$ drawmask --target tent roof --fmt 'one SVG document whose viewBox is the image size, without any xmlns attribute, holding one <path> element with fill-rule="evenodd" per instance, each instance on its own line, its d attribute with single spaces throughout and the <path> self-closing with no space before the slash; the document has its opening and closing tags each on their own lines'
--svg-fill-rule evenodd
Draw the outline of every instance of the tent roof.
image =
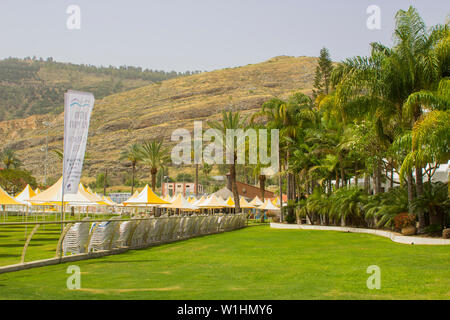
<svg viewBox="0 0 450 320">
<path fill-rule="evenodd" d="M 256 207 L 252 205 L 243 197 L 241 197 L 240 200 L 240 208 L 256 208 Z"/>
<path fill-rule="evenodd" d="M 260 200 L 258 196 L 254 196 L 256 197 L 249 203 L 252 205 L 256 207 L 258 207 L 264 204 L 264 202 Z"/>
<path fill-rule="evenodd" d="M 38 194 L 42 192 L 38 187 L 34 192 L 36 193 L 34 194 Z"/>
<path fill-rule="evenodd" d="M 178 209 L 187 210 L 195 210 L 200 209 L 196 206 L 195 206 L 189 202 L 181 195 L 183 194 L 178 194 L 173 201 L 169 204 L 164 205 L 161 207 L 168 208 Z"/>
<path fill-rule="evenodd" d="M 155 205 L 168 204 L 169 202 L 162 199 L 153 192 L 151 188 L 147 185 L 146 185 L 142 191 L 135 197 L 133 199 L 133 196 L 129 199 L 126 201 L 124 201 L 124 205 L 143 204 L 151 204 Z"/>
<path fill-rule="evenodd" d="M 230 197 L 233 197 L 233 193 L 227 187 L 223 187 L 214 193 L 217 197 L 222 197 L 220 198 L 226 199 Z"/>
<path fill-rule="evenodd" d="M 44 191 L 31 198 L 30 201 L 35 205 L 42 205 L 43 203 L 52 204 L 56 204 L 61 203 L 62 199 L 62 176 L 56 183 Z M 64 195 L 64 202 L 75 205 L 98 205 L 96 198 L 92 195 L 87 192 L 80 183 L 77 194 L 70 194 Z"/>
<path fill-rule="evenodd" d="M 226 201 L 226 204 L 229 206 L 233 206 L 234 208 L 235 204 L 235 203 L 232 197 L 230 195 Z"/>
<path fill-rule="evenodd" d="M 191 203 L 194 205 L 197 206 L 206 200 L 205 196 L 202 196 L 201 198 Z"/>
<path fill-rule="evenodd" d="M 264 204 L 259 207 L 258 208 L 258 209 L 270 211 L 278 211 L 281 209 L 277 207 L 269 200 L 266 200 Z"/>
<path fill-rule="evenodd" d="M 194 196 L 189 199 L 188 200 L 189 202 L 193 204 L 194 203 L 197 201 L 196 197 Z"/>
<path fill-rule="evenodd" d="M 28 183 L 27 185 L 15 198 L 16 200 L 21 201 L 28 201 L 37 194 L 35 192 Z"/>
<path fill-rule="evenodd" d="M 219 208 L 230 207 L 225 201 L 217 197 L 213 194 L 210 197 L 199 204 L 196 206 L 203 208 Z"/>
<path fill-rule="evenodd" d="M 26 205 L 26 203 L 24 203 L 15 199 L 7 193 L 4 189 L 0 187 L 0 205 Z"/>
</svg>

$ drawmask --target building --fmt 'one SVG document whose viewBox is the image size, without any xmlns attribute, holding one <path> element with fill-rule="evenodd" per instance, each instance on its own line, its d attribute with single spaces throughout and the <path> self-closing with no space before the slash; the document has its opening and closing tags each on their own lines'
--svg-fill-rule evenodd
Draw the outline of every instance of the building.
<svg viewBox="0 0 450 320">
<path fill-rule="evenodd" d="M 109 193 L 109 196 L 111 200 L 118 204 L 119 204 L 127 200 L 131 197 L 131 193 Z"/>
<path fill-rule="evenodd" d="M 162 194 L 164 196 L 168 195 L 172 197 L 173 196 L 181 193 L 184 197 L 193 196 L 195 196 L 196 192 L 195 191 L 195 183 L 175 182 L 165 182 L 167 183 L 163 183 Z M 203 194 L 203 187 L 200 183 L 198 186 L 198 194 Z"/>
<path fill-rule="evenodd" d="M 241 196 L 247 199 L 252 199 L 256 196 L 257 196 L 261 199 L 262 199 L 262 195 L 259 186 L 256 186 L 237 181 L 236 180 L 236 184 L 239 196 Z M 264 190 L 264 198 L 275 198 L 276 196 L 274 193 L 268 190 Z M 227 181 L 226 189 L 231 190 L 231 183 L 229 174 L 226 175 Z"/>
</svg>

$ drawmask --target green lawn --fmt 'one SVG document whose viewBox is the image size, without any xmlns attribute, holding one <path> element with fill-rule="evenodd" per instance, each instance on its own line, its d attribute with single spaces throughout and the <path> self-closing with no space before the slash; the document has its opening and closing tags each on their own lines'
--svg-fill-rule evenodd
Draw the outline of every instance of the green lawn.
<svg viewBox="0 0 450 320">
<path fill-rule="evenodd" d="M 28 270 L 0 275 L 0 299 L 7 299 L 450 299 L 450 246 L 416 246 L 397 244 L 388 239 L 371 235 L 344 233 L 328 231 L 274 230 L 264 225 L 215 235 L 207 236 L 103 258 Z M 66 289 L 67 267 L 73 263 L 81 268 L 81 290 L 70 290 Z M 369 290 L 366 285 L 367 276 L 366 270 L 369 265 L 378 265 L 381 269 L 381 290 Z"/>
</svg>

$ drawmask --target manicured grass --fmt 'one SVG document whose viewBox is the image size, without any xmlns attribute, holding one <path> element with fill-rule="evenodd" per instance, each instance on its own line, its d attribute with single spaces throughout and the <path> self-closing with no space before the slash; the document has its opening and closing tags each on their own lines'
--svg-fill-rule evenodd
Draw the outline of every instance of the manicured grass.
<svg viewBox="0 0 450 320">
<path fill-rule="evenodd" d="M 450 299 L 450 246 L 417 246 L 397 244 L 388 239 L 371 235 L 334 232 L 330 231 L 275 230 L 265 226 L 258 226 L 225 233 L 207 236 L 103 258 L 28 270 L 0 275 L 0 299 L 7 299 Z M 81 290 L 68 290 L 66 286 L 67 269 L 70 264 L 78 265 L 81 269 Z M 378 265 L 381 269 L 381 290 L 369 290 L 365 284 L 369 275 L 365 272 L 369 265 Z"/>
</svg>

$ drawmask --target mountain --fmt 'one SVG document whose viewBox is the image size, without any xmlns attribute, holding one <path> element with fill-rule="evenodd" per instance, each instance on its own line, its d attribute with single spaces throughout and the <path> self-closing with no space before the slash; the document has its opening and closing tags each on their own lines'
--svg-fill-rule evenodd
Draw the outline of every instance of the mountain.
<svg viewBox="0 0 450 320">
<path fill-rule="evenodd" d="M 64 93 L 69 89 L 92 92 L 99 99 L 112 94 L 144 86 L 152 83 L 177 77 L 186 74 L 149 70 L 142 70 L 142 68 L 123 66 L 119 68 L 111 67 L 99 67 L 88 65 L 79 65 L 67 63 L 54 62 L 51 57 L 46 60 L 33 58 L 18 59 L 13 57 L 0 61 L 0 121 L 18 118 L 23 118 L 34 114 L 61 113 L 63 109 L 63 101 Z"/>
<path fill-rule="evenodd" d="M 118 161 L 120 152 L 129 144 L 149 139 L 161 139 L 166 144 L 171 144 L 170 139 L 172 131 L 178 128 L 192 129 L 194 120 L 209 120 L 218 118 L 222 110 L 240 111 L 244 114 L 250 114 L 258 110 L 263 102 L 273 97 L 283 98 L 298 90 L 311 95 L 315 68 L 317 63 L 317 58 L 309 57 L 294 57 L 280 56 L 261 63 L 209 72 L 171 79 L 97 99 L 92 116 L 87 149 L 87 155 L 84 167 L 84 175 L 92 177 L 108 168 L 108 176 L 114 179 L 119 179 L 129 171 L 129 164 Z M 52 124 L 48 131 L 49 148 L 63 148 L 63 113 L 56 115 L 37 115 L 26 118 L 0 122 L 0 139 L 16 151 L 26 167 L 41 181 L 44 173 L 46 130 L 42 121 L 48 121 Z M 50 152 L 48 160 L 48 175 L 54 178 L 60 175 L 62 162 Z"/>
</svg>

